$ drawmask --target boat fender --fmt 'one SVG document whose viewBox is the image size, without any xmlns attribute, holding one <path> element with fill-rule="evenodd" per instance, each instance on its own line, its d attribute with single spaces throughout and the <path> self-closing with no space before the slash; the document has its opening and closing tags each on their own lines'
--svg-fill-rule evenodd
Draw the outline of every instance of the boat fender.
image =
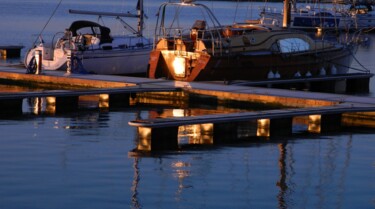
<svg viewBox="0 0 375 209">
<path fill-rule="evenodd" d="M 273 72 L 271 71 L 273 70 L 270 70 L 267 76 L 268 79 L 272 79 L 276 77 L 275 76 Z"/>
<path fill-rule="evenodd" d="M 28 64 L 26 68 L 26 74 L 35 74 L 37 70 L 37 65 L 36 61 L 35 56 L 33 56 Z"/>
<path fill-rule="evenodd" d="M 278 79 L 282 77 L 281 76 L 277 70 L 274 77 Z"/>
<path fill-rule="evenodd" d="M 294 75 L 294 77 L 301 77 L 301 75 L 299 71 L 297 71 Z"/>
<path fill-rule="evenodd" d="M 272 25 L 275 26 L 279 27 L 279 21 L 277 19 L 273 19 L 272 21 Z"/>
<path fill-rule="evenodd" d="M 323 66 L 320 70 L 319 75 L 324 76 L 326 75 L 326 71 L 324 67 Z"/>
<path fill-rule="evenodd" d="M 333 66 L 332 64 L 331 71 L 332 76 L 333 75 L 337 74 L 337 69 L 334 64 Z"/>
</svg>

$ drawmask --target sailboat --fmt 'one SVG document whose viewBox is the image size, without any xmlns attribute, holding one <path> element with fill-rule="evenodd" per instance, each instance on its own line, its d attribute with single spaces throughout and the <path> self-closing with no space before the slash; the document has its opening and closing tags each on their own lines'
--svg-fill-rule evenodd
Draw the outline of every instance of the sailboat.
<svg viewBox="0 0 375 209">
<path fill-rule="evenodd" d="M 318 28 L 323 29 L 328 29 L 349 30 L 353 25 L 353 19 L 349 13 L 345 9 L 341 9 L 335 8 L 330 9 L 322 7 L 318 4 L 308 4 L 297 8 L 296 0 L 292 0 L 289 15 L 290 23 L 289 27 L 293 29 L 314 30 Z M 263 8 L 260 14 L 262 18 L 259 20 L 263 23 L 270 22 L 277 26 L 280 25 L 283 21 L 284 14 L 285 10 L 280 12 L 275 8 Z"/>
<path fill-rule="evenodd" d="M 107 75 L 146 75 L 147 67 L 150 52 L 152 48 L 152 44 L 151 40 L 144 37 L 142 32 L 144 20 L 143 5 L 143 0 L 138 0 L 137 7 L 137 14 L 127 13 L 120 13 L 100 12 L 77 10 L 69 10 L 69 13 L 73 14 L 90 15 L 113 17 L 120 21 L 126 29 L 130 30 L 132 34 L 119 36 L 112 36 L 110 28 L 91 21 L 83 20 L 74 21 L 64 33 L 59 32 L 54 36 L 63 35 L 55 40 L 52 40 L 52 44 L 42 42 L 27 52 L 24 61 L 28 73 L 36 73 L 37 63 L 36 54 L 41 56 L 42 70 L 61 70 L 76 73 L 109 74 Z M 123 18 L 138 18 L 138 27 L 136 30 L 123 20 Z"/>
<path fill-rule="evenodd" d="M 243 24 L 221 25 L 210 9 L 203 4 L 195 3 L 191 1 L 184 1 L 177 3 L 165 3 L 160 6 L 155 31 L 154 47 L 150 55 L 148 78 L 162 78 L 183 81 L 216 81 L 249 80 L 259 81 L 271 78 L 282 78 L 286 79 L 304 76 L 316 76 L 328 73 L 335 74 L 343 74 L 347 73 L 357 47 L 351 42 L 340 43 L 336 41 L 332 42 L 320 39 L 314 39 L 302 31 L 282 30 L 275 30 L 261 25 Z M 192 19 L 192 23 L 186 22 Z"/>
</svg>

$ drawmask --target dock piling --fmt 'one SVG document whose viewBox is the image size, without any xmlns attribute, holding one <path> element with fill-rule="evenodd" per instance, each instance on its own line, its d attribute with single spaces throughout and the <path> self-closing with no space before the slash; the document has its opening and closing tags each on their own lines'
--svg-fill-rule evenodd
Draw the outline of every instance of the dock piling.
<svg viewBox="0 0 375 209">
<path fill-rule="evenodd" d="M 347 79 L 346 92 L 349 93 L 369 93 L 370 91 L 369 87 L 370 79 L 369 77 L 365 78 L 349 79 Z"/>
<path fill-rule="evenodd" d="M 271 119 L 270 122 L 270 136 L 272 137 L 283 136 L 287 136 L 292 135 L 293 119 L 292 117 L 287 117 L 285 118 L 275 119 Z"/>
<path fill-rule="evenodd" d="M 79 97 L 77 96 L 62 96 L 60 97 L 56 97 L 55 100 L 55 113 L 61 113 L 74 111 L 78 110 Z"/>
<path fill-rule="evenodd" d="M 171 127 L 150 128 L 142 127 L 138 127 L 137 132 L 138 130 L 138 144 L 137 149 L 140 151 L 157 151 L 170 150 L 174 150 L 178 149 L 178 126 L 175 126 Z"/>
<path fill-rule="evenodd" d="M 109 108 L 118 107 L 127 107 L 129 106 L 130 98 L 130 93 L 111 93 L 113 94 L 109 94 L 109 100 L 108 98 Z"/>
<path fill-rule="evenodd" d="M 342 126 L 341 127 L 342 114 L 324 114 L 322 115 L 321 116 L 321 133 L 331 132 L 338 131 L 340 130 Z"/>
<path fill-rule="evenodd" d="M 24 47 L 25 46 L 15 45 L 11 45 L 9 46 L 0 46 L 0 53 L 3 58 L 16 58 L 20 57 L 22 47 L 23 49 Z"/>
<path fill-rule="evenodd" d="M 1 115 L 10 116 L 22 115 L 22 107 L 23 99 L 11 99 L 7 100 L 0 100 L 0 103 Z"/>
<path fill-rule="evenodd" d="M 238 133 L 237 132 L 237 123 L 233 122 L 230 122 L 226 123 L 214 123 L 213 128 L 213 140 L 214 144 L 225 143 L 236 138 L 237 138 Z"/>
</svg>

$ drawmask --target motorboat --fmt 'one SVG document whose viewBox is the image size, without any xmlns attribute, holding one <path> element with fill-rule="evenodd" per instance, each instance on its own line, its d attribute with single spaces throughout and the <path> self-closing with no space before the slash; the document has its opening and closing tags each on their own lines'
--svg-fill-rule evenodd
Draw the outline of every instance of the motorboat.
<svg viewBox="0 0 375 209">
<path fill-rule="evenodd" d="M 251 24 L 245 23 L 241 24 L 221 25 L 215 16 L 206 5 L 197 3 L 183 1 L 178 3 L 169 2 L 162 4 L 159 8 L 158 18 L 156 24 L 154 46 L 150 56 L 148 77 L 157 79 L 161 78 L 182 81 L 218 81 L 249 80 L 259 81 L 274 78 L 291 78 L 305 76 L 317 76 L 329 74 L 347 74 L 357 46 L 349 41 L 330 41 L 323 39 L 316 39 L 304 32 L 286 29 L 282 30 L 273 29 L 257 24 Z M 195 12 L 190 10 L 199 9 Z"/>
<path fill-rule="evenodd" d="M 24 61 L 28 73 L 35 73 L 39 60 L 34 57 L 38 56 L 41 57 L 41 70 L 61 70 L 76 73 L 108 74 L 111 75 L 145 75 L 149 58 L 149 54 L 152 48 L 152 41 L 142 35 L 143 19 L 143 1 L 139 0 L 136 14 L 128 13 L 120 13 L 100 12 L 77 10 L 69 10 L 70 14 L 92 15 L 96 15 L 100 17 L 114 17 L 122 23 L 125 29 L 129 30 L 131 34 L 111 36 L 111 29 L 96 22 L 85 20 L 78 20 L 73 22 L 68 29 L 63 32 L 56 33 L 51 42 L 46 42 L 42 41 L 27 52 Z M 138 28 L 131 27 L 128 23 L 124 21 L 124 18 L 138 18 Z"/>
<path fill-rule="evenodd" d="M 288 18 L 289 22 L 288 27 L 293 29 L 314 30 L 318 28 L 323 29 L 350 30 L 353 25 L 353 19 L 351 15 L 343 8 L 334 7 L 330 8 L 323 7 L 318 4 L 309 4 L 297 7 L 295 0 L 291 2 L 290 9 Z M 261 23 L 271 23 L 277 26 L 282 26 L 284 15 L 284 9 L 280 10 L 276 8 L 265 7 L 261 9 L 260 15 L 261 17 L 260 19 Z"/>
<path fill-rule="evenodd" d="M 375 27 L 375 11 L 372 5 L 364 3 L 358 3 L 350 6 L 349 11 L 352 16 L 354 19 L 354 23 L 353 27 L 359 29 L 368 29 L 373 30 Z"/>
</svg>

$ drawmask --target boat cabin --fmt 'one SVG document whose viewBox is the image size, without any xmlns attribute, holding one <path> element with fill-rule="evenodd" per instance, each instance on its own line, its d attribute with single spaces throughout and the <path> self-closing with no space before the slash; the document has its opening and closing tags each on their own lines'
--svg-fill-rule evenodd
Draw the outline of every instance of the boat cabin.
<svg viewBox="0 0 375 209">
<path fill-rule="evenodd" d="M 72 37 L 75 37 L 75 42 L 80 42 L 85 46 L 94 45 L 98 45 L 106 43 L 111 43 L 113 39 L 110 35 L 110 29 L 97 23 L 85 20 L 80 20 L 72 23 L 70 27 L 69 26 L 69 30 L 71 33 Z"/>
</svg>

